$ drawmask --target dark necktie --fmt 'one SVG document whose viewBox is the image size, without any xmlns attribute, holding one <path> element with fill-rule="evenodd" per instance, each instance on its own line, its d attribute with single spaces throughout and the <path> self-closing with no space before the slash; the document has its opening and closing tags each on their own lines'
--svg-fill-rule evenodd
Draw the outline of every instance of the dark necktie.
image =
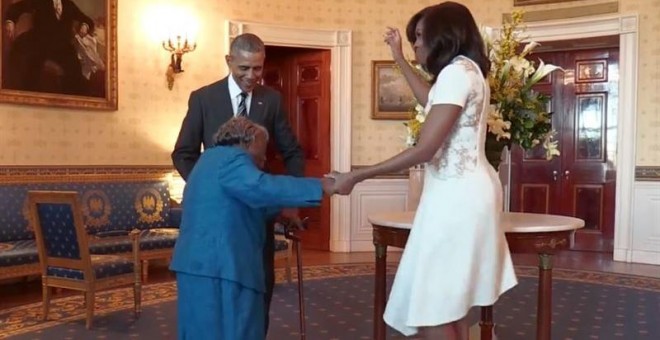
<svg viewBox="0 0 660 340">
<path fill-rule="evenodd" d="M 247 116 L 247 109 L 245 100 L 247 96 L 247 93 L 243 92 L 241 92 L 240 95 L 239 103 L 237 111 L 237 117 L 243 116 Z"/>
</svg>

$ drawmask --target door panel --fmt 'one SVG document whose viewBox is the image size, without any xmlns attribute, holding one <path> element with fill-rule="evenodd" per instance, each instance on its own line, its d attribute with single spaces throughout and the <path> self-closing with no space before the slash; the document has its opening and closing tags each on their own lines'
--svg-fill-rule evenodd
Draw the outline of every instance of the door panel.
<svg viewBox="0 0 660 340">
<path fill-rule="evenodd" d="M 562 67 L 565 72 L 555 72 L 546 84 L 539 84 L 536 89 L 551 96 L 551 109 L 553 113 L 553 126 L 558 133 L 557 138 L 561 155 L 550 161 L 544 161 L 542 150 L 524 153 L 518 148 L 514 148 L 512 155 L 512 211 L 544 212 L 543 196 L 547 197 L 547 213 L 574 216 L 585 220 L 586 226 L 577 233 L 573 250 L 613 251 L 616 160 L 618 89 L 618 47 L 585 50 L 537 53 L 532 56 Z M 539 189 L 545 185 L 549 187 L 544 191 Z"/>
<path fill-rule="evenodd" d="M 548 161 L 545 156 L 545 151 L 540 145 L 525 152 L 518 146 L 513 146 L 511 154 L 511 211 L 551 214 L 561 213 L 558 206 L 561 199 L 561 187 L 557 185 L 560 175 L 558 171 L 560 160 L 556 158 Z M 559 72 L 554 72 L 537 83 L 535 90 L 549 97 L 548 110 L 553 112 L 562 107 L 560 91 L 564 82 L 564 75 Z M 561 56 L 556 54 L 535 54 L 531 57 L 535 59 L 541 58 L 545 63 L 559 64 Z M 560 130 L 563 120 L 563 116 L 555 113 L 552 117 L 552 125 L 556 130 Z"/>
<path fill-rule="evenodd" d="M 321 177 L 330 171 L 330 51 L 268 46 L 265 66 L 264 83 L 276 89 L 282 93 L 291 126 L 305 154 L 305 176 Z M 320 208 L 307 208 L 299 210 L 301 217 L 309 217 L 308 229 L 300 233 L 303 247 L 310 249 L 329 250 L 330 230 L 330 199 L 324 198 Z M 269 171 L 276 173 L 284 173 L 285 168 L 280 154 L 276 150 L 273 143 L 269 147 L 269 158 L 268 165 Z"/>
<path fill-rule="evenodd" d="M 550 210 L 550 193 L 552 190 L 551 186 L 547 184 L 521 184 L 521 197 L 522 207 L 521 211 L 531 213 L 548 214 Z"/>
</svg>

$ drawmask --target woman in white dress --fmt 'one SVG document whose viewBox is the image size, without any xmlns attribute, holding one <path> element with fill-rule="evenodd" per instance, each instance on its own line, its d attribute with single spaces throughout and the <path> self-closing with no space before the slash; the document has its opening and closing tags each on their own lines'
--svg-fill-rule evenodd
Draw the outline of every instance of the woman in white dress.
<svg viewBox="0 0 660 340">
<path fill-rule="evenodd" d="M 487 160 L 485 154 L 486 122 L 490 96 L 486 78 L 490 65 L 479 30 L 469 10 L 460 4 L 449 1 L 424 9 L 411 18 L 406 31 L 408 39 L 413 47 L 417 61 L 435 76 L 431 87 L 421 79 L 407 63 L 401 51 L 401 38 L 398 30 L 390 28 L 385 37 L 395 59 L 420 103 L 425 104 L 427 116 L 417 145 L 381 163 L 347 173 L 333 173 L 329 175 L 335 178 L 338 194 L 349 194 L 356 183 L 375 176 L 403 170 L 421 163 L 426 163 L 424 187 L 411 232 L 394 281 L 384 316 L 386 323 L 406 336 L 418 334 L 430 339 L 468 339 L 468 326 L 466 316 L 471 307 L 493 305 L 502 293 L 518 284 L 504 233 L 499 224 L 502 207 L 502 192 L 499 177 Z"/>
</svg>

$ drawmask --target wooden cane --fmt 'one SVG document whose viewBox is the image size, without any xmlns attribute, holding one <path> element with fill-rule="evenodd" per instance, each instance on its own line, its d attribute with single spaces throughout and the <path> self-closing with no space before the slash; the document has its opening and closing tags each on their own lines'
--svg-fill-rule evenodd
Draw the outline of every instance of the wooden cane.
<svg viewBox="0 0 660 340">
<path fill-rule="evenodd" d="M 298 296 L 299 307 L 300 313 L 299 312 L 300 335 L 300 340 L 306 340 L 305 319 L 304 299 L 303 274 L 302 258 L 300 250 L 300 243 L 301 239 L 291 231 L 290 227 L 290 223 L 287 223 L 285 227 L 285 237 L 293 241 L 294 246 L 296 255 L 297 274 Z M 308 218 L 306 218 L 301 221 L 301 225 L 297 227 L 300 229 L 305 229 Z"/>
<path fill-rule="evenodd" d="M 302 259 L 300 251 L 300 239 L 296 237 L 298 239 L 294 241 L 295 251 L 296 249 L 297 272 L 299 307 L 300 311 L 299 315 L 300 321 L 300 329 L 301 339 L 306 340 L 305 321 L 304 295 L 303 282 L 303 274 Z"/>
</svg>

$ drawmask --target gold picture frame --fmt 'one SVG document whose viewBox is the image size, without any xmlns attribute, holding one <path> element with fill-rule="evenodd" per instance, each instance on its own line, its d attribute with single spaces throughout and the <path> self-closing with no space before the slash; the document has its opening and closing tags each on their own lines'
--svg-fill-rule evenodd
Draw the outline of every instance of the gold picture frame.
<svg viewBox="0 0 660 340">
<path fill-rule="evenodd" d="M 404 120 L 409 119 L 411 110 L 416 103 L 415 98 L 402 73 L 398 70 L 395 62 L 390 60 L 374 60 L 372 63 L 372 119 L 381 120 Z"/>
<path fill-rule="evenodd" d="M 528 6 L 532 5 L 549 4 L 558 3 L 583 1 L 581 0 L 513 0 L 513 5 L 516 6 Z"/>
<path fill-rule="evenodd" d="M 5 103 L 100 110 L 118 110 L 117 44 L 117 0 L 61 0 L 62 6 L 57 8 L 52 1 L 35 2 L 23 0 L 0 0 L 0 7 L 2 18 L 2 26 L 0 37 L 1 54 L 0 73 L 0 102 Z M 50 20 L 55 16 L 58 20 Z"/>
</svg>

